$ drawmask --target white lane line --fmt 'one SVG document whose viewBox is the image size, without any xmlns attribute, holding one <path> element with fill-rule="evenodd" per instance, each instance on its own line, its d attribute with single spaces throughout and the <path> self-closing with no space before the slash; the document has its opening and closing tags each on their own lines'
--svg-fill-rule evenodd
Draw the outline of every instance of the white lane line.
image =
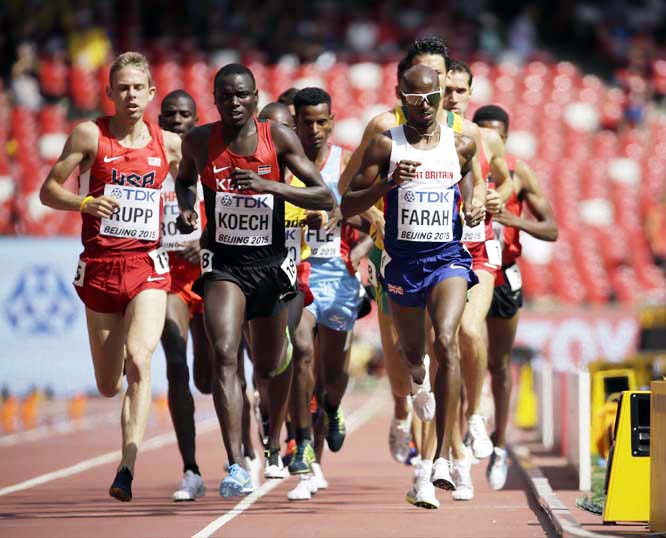
<svg viewBox="0 0 666 538">
<path fill-rule="evenodd" d="M 33 429 L 6 435 L 0 437 L 0 447 L 10 446 L 39 440 L 69 433 L 83 431 L 91 429 L 101 424 L 108 423 L 118 422 L 118 412 L 111 413 L 103 413 L 79 419 L 58 421 L 52 424 L 43 425 Z"/>
<path fill-rule="evenodd" d="M 245 511 L 257 501 L 281 484 L 290 479 L 289 475 L 284 480 L 268 480 L 263 485 L 241 501 L 231 509 L 195 534 L 191 538 L 208 538 L 214 533 L 226 524 Z M 380 389 L 376 389 L 371 397 L 357 410 L 348 417 L 346 421 L 347 434 L 351 434 L 376 414 L 384 405 L 386 401 L 386 391 Z"/>
<path fill-rule="evenodd" d="M 99 466 L 119 461 L 121 457 L 121 451 L 117 450 L 82 461 L 74 465 L 41 475 L 25 481 L 9 486 L 0 489 L 0 496 L 8 495 L 16 492 L 25 490 L 59 479 L 64 478 L 78 474 Z M 140 449 L 140 453 L 151 451 L 176 442 L 175 432 L 168 432 L 152 437 L 143 443 Z M 201 421 L 196 424 L 196 428 L 197 434 L 203 434 L 218 428 L 218 422 L 216 417 L 211 417 Z"/>
</svg>

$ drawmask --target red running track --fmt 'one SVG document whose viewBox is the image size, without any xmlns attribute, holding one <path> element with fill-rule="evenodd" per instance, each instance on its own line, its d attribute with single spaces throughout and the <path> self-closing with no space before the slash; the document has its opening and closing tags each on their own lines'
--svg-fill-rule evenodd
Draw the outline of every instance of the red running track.
<svg viewBox="0 0 666 538">
<path fill-rule="evenodd" d="M 370 392 L 349 394 L 343 403 L 350 433 L 340 454 L 325 453 L 323 467 L 330 486 L 308 502 L 288 502 L 285 494 L 296 485 L 296 479 L 267 483 L 251 496 L 231 501 L 222 499 L 217 492 L 226 458 L 210 400 L 198 400 L 197 458 L 207 484 L 207 496 L 193 503 L 173 503 L 170 496 L 181 480 L 181 464 L 168 416 L 164 411 L 154 411 L 138 461 L 133 489 L 134 501 L 123 504 L 108 497 L 107 490 L 115 472 L 120 437 L 118 425 L 102 418 L 96 427 L 0 447 L 0 535 L 4 537 L 156 537 L 257 536 L 430 537 L 518 538 L 553 536 L 533 503 L 517 470 L 511 466 L 506 489 L 498 493 L 489 489 L 484 478 L 485 461 L 474 467 L 475 500 L 455 503 L 448 492 L 438 490 L 441 509 L 428 511 L 407 504 L 404 497 L 411 484 L 412 470 L 391 460 L 386 444 L 392 406 L 387 392 L 382 388 Z M 119 400 L 110 400 L 95 407 L 119 412 Z"/>
</svg>

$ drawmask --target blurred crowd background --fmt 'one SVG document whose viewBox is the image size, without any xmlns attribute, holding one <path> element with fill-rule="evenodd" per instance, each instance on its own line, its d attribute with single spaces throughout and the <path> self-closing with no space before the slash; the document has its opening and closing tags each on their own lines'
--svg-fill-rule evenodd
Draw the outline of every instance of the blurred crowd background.
<svg viewBox="0 0 666 538">
<path fill-rule="evenodd" d="M 196 98 L 202 122 L 218 118 L 211 99 L 211 79 L 218 67 L 230 61 L 241 61 L 254 70 L 264 104 L 291 86 L 319 85 L 331 92 L 336 122 L 335 141 L 353 149 L 368 118 L 394 104 L 395 66 L 413 38 L 439 34 L 448 42 L 452 56 L 470 62 L 474 75 L 474 108 L 491 102 L 506 107 L 512 119 L 508 150 L 527 160 L 536 171 L 554 207 L 561 232 L 555 245 L 525 239 L 525 254 L 522 265 L 526 296 L 531 302 L 548 301 L 569 304 L 643 303 L 664 300 L 666 253 L 666 2 L 659 0 L 629 0 L 536 2 L 473 0 L 394 0 L 374 1 L 328 0 L 256 1 L 204 0 L 196 2 L 145 0 L 3 0 L 0 11 L 0 235 L 76 236 L 81 226 L 78 218 L 42 207 L 36 193 L 75 122 L 114 111 L 103 93 L 112 56 L 126 50 L 140 50 L 149 56 L 158 93 L 146 116 L 155 121 L 160 99 L 171 90 L 182 87 Z"/>
</svg>

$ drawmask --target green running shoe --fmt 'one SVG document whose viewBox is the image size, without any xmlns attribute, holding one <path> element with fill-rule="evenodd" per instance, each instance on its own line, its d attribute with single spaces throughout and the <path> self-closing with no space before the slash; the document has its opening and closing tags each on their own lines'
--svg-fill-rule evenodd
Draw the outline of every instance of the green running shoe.
<svg viewBox="0 0 666 538">
<path fill-rule="evenodd" d="M 311 465 L 314 463 L 316 458 L 313 446 L 311 440 L 307 439 L 298 444 L 295 452 L 288 467 L 289 473 L 293 475 L 312 473 Z"/>
</svg>

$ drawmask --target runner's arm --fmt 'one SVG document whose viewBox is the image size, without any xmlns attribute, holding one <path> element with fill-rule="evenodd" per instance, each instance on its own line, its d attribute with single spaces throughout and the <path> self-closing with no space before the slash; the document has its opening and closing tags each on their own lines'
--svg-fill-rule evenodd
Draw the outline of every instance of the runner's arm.
<svg viewBox="0 0 666 538">
<path fill-rule="evenodd" d="M 178 174 L 179 164 L 182 156 L 181 149 L 182 142 L 180 136 L 171 132 L 162 130 L 167 156 L 169 163 L 169 170 L 172 177 L 176 178 Z"/>
<path fill-rule="evenodd" d="M 335 206 L 335 199 L 324 183 L 320 173 L 312 162 L 306 157 L 302 145 L 295 132 L 283 125 L 276 122 L 271 122 L 271 131 L 278 155 L 284 161 L 291 172 L 305 184 L 305 188 L 291 186 L 285 183 L 271 181 L 266 187 L 265 192 L 269 192 L 299 207 L 315 210 L 322 209 L 330 212 Z"/>
<path fill-rule="evenodd" d="M 473 226 L 481 222 L 485 215 L 484 207 L 475 202 L 474 163 L 474 157 L 476 154 L 476 144 L 473 138 L 463 136 L 458 139 L 456 149 L 463 161 L 461 164 L 461 174 L 460 189 L 463 205 L 463 210 L 466 222 L 468 226 Z"/>
<path fill-rule="evenodd" d="M 493 219 L 507 226 L 515 227 L 539 239 L 546 241 L 555 241 L 558 236 L 558 229 L 551 206 L 544 195 L 534 171 L 525 163 L 519 160 L 516 164 L 516 173 L 519 178 L 522 188 L 521 190 L 530 209 L 536 220 L 529 219 L 514 215 L 503 208 L 499 214 L 493 215 Z"/>
<path fill-rule="evenodd" d="M 496 132 L 489 129 L 484 129 L 484 138 L 491 152 L 492 156 L 489 163 L 492 176 L 495 183 L 495 189 L 499 195 L 502 204 L 512 195 L 513 186 L 509 170 L 504 156 L 505 152 L 504 143 L 501 138 Z M 492 212 L 494 208 L 490 207 L 487 209 Z"/>
<path fill-rule="evenodd" d="M 196 128 L 186 135 L 182 141 L 181 156 L 176 176 L 175 186 L 175 190 L 178 202 L 181 212 L 188 211 L 195 211 L 197 192 L 197 178 L 198 178 L 196 153 L 202 141 L 202 134 L 200 130 Z"/>
<path fill-rule="evenodd" d="M 81 211 L 102 217 L 109 217 L 119 204 L 115 198 L 107 196 L 101 196 L 90 200 L 81 207 L 88 196 L 88 192 L 82 196 L 71 192 L 63 186 L 64 183 L 77 167 L 88 168 L 92 166 L 97 149 L 99 134 L 99 128 L 92 122 L 84 122 L 76 126 L 67 140 L 60 156 L 51 169 L 40 190 L 40 201 L 45 205 L 54 209 L 72 211 Z"/>
<path fill-rule="evenodd" d="M 373 205 L 376 201 L 387 193 L 394 185 L 390 184 L 387 177 L 391 150 L 391 140 L 383 134 L 377 134 L 372 140 L 363 157 L 362 163 L 349 188 L 342 197 L 341 210 L 344 218 L 348 218 L 363 212 Z M 386 179 L 377 180 L 380 175 Z"/>
<path fill-rule="evenodd" d="M 479 153 L 478 148 L 481 147 L 481 132 L 479 127 L 473 122 L 463 118 L 463 123 L 462 134 L 470 138 L 475 142 L 476 148 L 472 161 L 473 173 L 473 189 L 474 187 L 473 203 L 476 205 L 484 206 L 486 201 L 487 187 L 486 180 L 483 176 L 479 159 Z"/>
</svg>

